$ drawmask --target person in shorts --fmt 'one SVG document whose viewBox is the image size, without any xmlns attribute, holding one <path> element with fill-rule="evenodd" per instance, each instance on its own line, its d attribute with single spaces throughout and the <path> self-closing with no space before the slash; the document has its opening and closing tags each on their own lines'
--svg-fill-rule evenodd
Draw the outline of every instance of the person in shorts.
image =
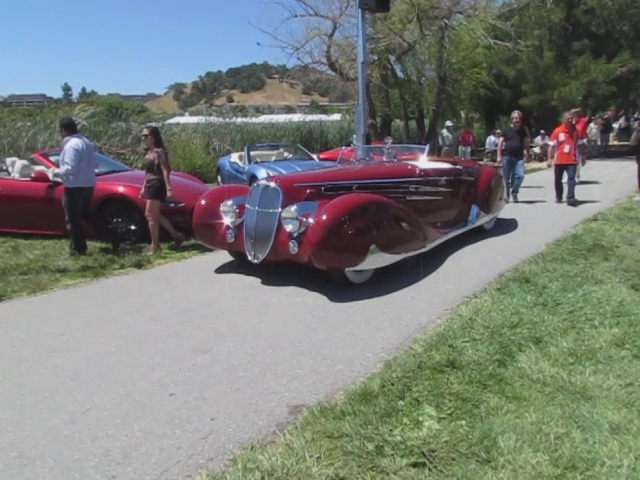
<svg viewBox="0 0 640 480">
<path fill-rule="evenodd" d="M 146 174 L 143 186 L 140 193 L 140 197 L 146 199 L 145 214 L 148 222 L 151 239 L 151 244 L 147 253 L 152 254 L 161 251 L 160 238 L 160 226 L 167 230 L 173 239 L 176 246 L 180 246 L 185 240 L 185 236 L 174 229 L 172 225 L 160 211 L 162 204 L 167 198 L 173 196 L 170 180 L 171 169 L 167 150 L 165 146 L 159 129 L 155 126 L 143 128 L 142 135 L 146 153 L 144 157 Z"/>
</svg>

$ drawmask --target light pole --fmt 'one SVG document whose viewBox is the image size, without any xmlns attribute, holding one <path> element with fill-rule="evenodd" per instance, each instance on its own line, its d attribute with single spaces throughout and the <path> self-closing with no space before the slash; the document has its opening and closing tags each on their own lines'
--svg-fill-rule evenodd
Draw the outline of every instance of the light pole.
<svg viewBox="0 0 640 480">
<path fill-rule="evenodd" d="M 358 48 L 357 52 L 358 72 L 358 101 L 356 115 L 356 132 L 354 136 L 354 143 L 357 145 L 365 145 L 366 141 L 367 127 L 367 102 L 366 98 L 367 86 L 367 43 L 366 12 L 375 13 L 387 13 L 390 9 L 390 0 L 358 0 Z"/>
<path fill-rule="evenodd" d="M 358 72 L 358 98 L 356 122 L 356 128 L 355 143 L 358 145 L 364 145 L 366 142 L 367 124 L 367 106 L 366 99 L 367 77 L 367 41 L 366 18 L 366 10 L 359 6 L 358 33 L 358 48 L 357 52 Z"/>
</svg>

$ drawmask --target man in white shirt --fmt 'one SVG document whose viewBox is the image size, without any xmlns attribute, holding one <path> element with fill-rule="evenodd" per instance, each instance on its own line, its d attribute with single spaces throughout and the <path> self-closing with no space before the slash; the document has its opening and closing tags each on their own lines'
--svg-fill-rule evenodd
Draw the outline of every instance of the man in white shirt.
<svg viewBox="0 0 640 480">
<path fill-rule="evenodd" d="M 536 159 L 540 161 L 546 161 L 548 156 L 549 142 L 549 138 L 544 130 L 540 130 L 539 134 L 534 140 L 534 146 L 532 150 Z"/>
<path fill-rule="evenodd" d="M 60 120 L 60 130 L 63 137 L 63 146 L 60 157 L 59 167 L 51 172 L 52 177 L 60 177 L 64 185 L 64 191 L 62 201 L 66 219 L 66 224 L 70 239 L 69 255 L 85 255 L 87 250 L 87 244 L 82 222 L 90 215 L 90 206 L 96 181 L 95 171 L 97 166 L 97 159 L 93 144 L 78 132 L 77 124 L 71 117 L 65 117 Z"/>
<path fill-rule="evenodd" d="M 491 132 L 487 138 L 485 144 L 485 156 L 484 154 L 485 161 L 496 162 L 497 160 L 497 150 L 499 142 L 500 130 L 496 130 L 495 132 Z"/>
<path fill-rule="evenodd" d="M 441 157 L 453 157 L 454 153 L 454 147 L 453 124 L 451 121 L 447 120 L 444 125 L 444 128 L 440 131 L 438 139 L 441 150 Z"/>
</svg>

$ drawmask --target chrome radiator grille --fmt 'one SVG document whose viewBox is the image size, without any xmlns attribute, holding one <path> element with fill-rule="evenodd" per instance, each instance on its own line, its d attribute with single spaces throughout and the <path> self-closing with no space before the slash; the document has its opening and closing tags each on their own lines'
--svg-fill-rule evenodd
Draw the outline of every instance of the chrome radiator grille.
<svg viewBox="0 0 640 480">
<path fill-rule="evenodd" d="M 244 231 L 245 251 L 248 259 L 254 263 L 260 263 L 266 256 L 272 247 L 280 215 L 282 198 L 282 191 L 277 185 L 257 183 L 251 189 L 247 199 L 244 223 Z"/>
</svg>

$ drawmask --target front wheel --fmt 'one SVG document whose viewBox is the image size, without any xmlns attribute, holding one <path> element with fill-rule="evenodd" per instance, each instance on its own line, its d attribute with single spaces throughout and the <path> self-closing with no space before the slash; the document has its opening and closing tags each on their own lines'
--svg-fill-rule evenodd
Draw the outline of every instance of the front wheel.
<svg viewBox="0 0 640 480">
<path fill-rule="evenodd" d="M 482 224 L 482 228 L 483 228 L 488 231 L 489 230 L 490 230 L 495 226 L 497 219 L 497 217 L 494 217 L 493 219 L 489 221 Z"/>
<path fill-rule="evenodd" d="M 144 241 L 147 237 L 146 223 L 143 215 L 135 206 L 123 201 L 111 201 L 99 209 L 97 216 L 97 228 L 100 238 L 111 243 L 115 249 L 124 244 L 135 244 Z"/>
<path fill-rule="evenodd" d="M 374 273 L 375 273 L 375 269 L 371 269 L 367 270 L 336 270 L 329 272 L 334 281 L 341 284 L 347 283 L 356 284 L 362 284 L 370 280 Z"/>
</svg>

